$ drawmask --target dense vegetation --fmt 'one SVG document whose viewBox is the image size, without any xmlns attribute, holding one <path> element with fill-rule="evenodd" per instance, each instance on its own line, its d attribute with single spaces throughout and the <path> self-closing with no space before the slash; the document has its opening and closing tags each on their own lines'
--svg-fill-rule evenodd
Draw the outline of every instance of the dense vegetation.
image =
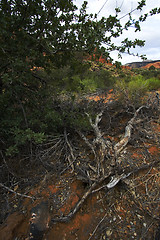
<svg viewBox="0 0 160 240">
<path fill-rule="evenodd" d="M 140 1 L 136 9 L 127 14 L 128 20 L 123 26 L 119 14 L 121 9 L 115 8 L 115 15 L 99 19 L 97 15 L 87 14 L 87 1 L 78 12 L 72 0 L 0 0 L 0 9 L 0 124 L 0 223 L 14 212 L 13 217 L 13 224 L 9 219 L 9 224 L 5 223 L 0 229 L 0 237 L 6 235 L 7 239 L 42 239 L 44 232 L 48 233 L 56 228 L 56 222 L 70 222 L 71 226 L 68 237 L 64 224 L 57 228 L 60 233 L 64 227 L 65 236 L 57 235 L 60 239 L 85 239 L 83 236 L 79 238 L 77 234 L 83 222 L 87 230 L 82 231 L 87 239 L 106 239 L 109 235 L 113 239 L 135 239 L 140 238 L 151 239 L 156 234 L 159 222 L 159 151 L 159 96 L 160 80 L 160 70 L 151 67 L 147 69 L 129 69 L 122 66 L 120 62 L 111 63 L 110 52 L 118 49 L 119 54 L 126 52 L 130 54 L 132 47 L 143 46 L 144 42 L 137 39 L 133 41 L 126 39 L 122 41 L 120 46 L 115 46 L 113 39 L 121 35 L 123 31 L 132 26 L 136 31 L 140 31 L 140 24 L 149 16 L 160 13 L 160 9 L 156 8 L 136 19 L 132 19 L 132 12 L 141 11 L 145 4 L 145 0 Z M 44 238 L 51 239 L 56 237 L 55 232 L 49 236 Z M 46 211 L 41 211 L 41 206 L 46 205 Z M 92 195 L 96 204 L 92 208 Z M 18 222 L 14 214 L 21 215 Z M 76 224 L 70 221 L 74 215 Z M 87 215 L 90 207 L 92 216 Z M 86 218 L 91 220 L 87 226 Z M 79 224 L 75 215 L 79 212 L 78 218 Z"/>
</svg>

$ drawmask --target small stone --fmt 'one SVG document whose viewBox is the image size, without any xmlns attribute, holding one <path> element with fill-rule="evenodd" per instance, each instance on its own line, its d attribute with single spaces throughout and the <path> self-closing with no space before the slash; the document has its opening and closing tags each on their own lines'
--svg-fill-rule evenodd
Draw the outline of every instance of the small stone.
<svg viewBox="0 0 160 240">
<path fill-rule="evenodd" d="M 112 233 L 111 229 L 110 229 L 106 231 L 107 236 L 109 237 L 113 234 Z"/>
<path fill-rule="evenodd" d="M 137 215 L 137 216 L 140 220 L 142 217 L 142 216 L 138 214 Z"/>
<path fill-rule="evenodd" d="M 146 229 L 147 224 L 145 223 L 143 223 L 143 225 Z"/>
</svg>

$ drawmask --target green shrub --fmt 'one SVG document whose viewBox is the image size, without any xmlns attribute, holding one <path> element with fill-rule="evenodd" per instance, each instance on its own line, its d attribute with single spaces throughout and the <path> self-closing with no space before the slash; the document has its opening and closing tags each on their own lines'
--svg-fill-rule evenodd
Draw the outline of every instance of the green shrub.
<svg viewBox="0 0 160 240">
<path fill-rule="evenodd" d="M 44 133 L 37 133 L 33 132 L 30 128 L 23 130 L 18 128 L 14 128 L 12 129 L 11 130 L 12 134 L 12 138 L 14 139 L 11 146 L 8 147 L 6 151 L 6 156 L 13 156 L 18 153 L 19 153 L 19 149 L 23 146 L 24 147 L 30 144 L 27 143 L 31 143 L 31 142 L 36 145 L 36 144 L 40 144 L 45 141 L 46 137 Z"/>
<path fill-rule="evenodd" d="M 144 94 L 149 90 L 147 79 L 146 81 L 141 75 L 137 75 L 139 76 L 133 77 L 132 76 L 131 81 L 127 82 L 126 82 L 123 80 L 118 81 L 116 84 L 116 88 L 120 99 L 125 102 L 132 104 L 137 105 L 143 102 L 143 98 Z"/>
<path fill-rule="evenodd" d="M 156 90 L 159 88 L 160 88 L 160 79 L 158 78 L 153 77 L 149 79 L 146 79 L 144 76 L 140 75 L 136 75 L 138 76 L 131 77 L 130 81 L 122 79 L 118 81 L 117 80 L 116 86 L 117 92 L 119 96 L 119 97 L 122 101 L 136 105 L 144 102 L 144 96 L 147 91 Z"/>
<path fill-rule="evenodd" d="M 160 79 L 156 78 L 151 78 L 147 80 L 147 82 L 149 90 L 158 90 L 156 89 L 160 88 Z"/>
</svg>

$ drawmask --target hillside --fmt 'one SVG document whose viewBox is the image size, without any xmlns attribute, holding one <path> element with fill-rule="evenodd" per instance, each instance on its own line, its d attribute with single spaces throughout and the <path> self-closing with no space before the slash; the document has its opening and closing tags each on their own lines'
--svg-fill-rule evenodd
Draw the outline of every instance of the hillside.
<svg viewBox="0 0 160 240">
<path fill-rule="evenodd" d="M 137 62 L 128 63 L 124 66 L 128 66 L 132 68 L 139 68 L 144 67 L 148 65 L 151 65 L 149 66 L 156 64 L 158 62 L 160 62 L 160 60 L 153 60 L 155 61 L 149 60 L 145 60 L 147 61 Z M 159 64 L 154 66 L 158 66 L 159 69 Z M 147 68 L 149 68 L 148 66 Z"/>
<path fill-rule="evenodd" d="M 150 63 L 143 67 L 141 68 L 147 68 L 148 69 L 152 66 L 153 66 L 157 69 L 160 68 L 160 61 L 156 62 Z"/>
</svg>

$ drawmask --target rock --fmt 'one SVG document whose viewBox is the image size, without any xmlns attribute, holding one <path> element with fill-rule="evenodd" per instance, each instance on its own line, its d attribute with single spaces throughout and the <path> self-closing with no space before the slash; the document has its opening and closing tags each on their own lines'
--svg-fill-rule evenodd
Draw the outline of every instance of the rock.
<svg viewBox="0 0 160 240">
<path fill-rule="evenodd" d="M 1 225 L 0 230 L 0 239 L 3 240 L 9 240 L 14 239 L 14 233 L 20 224 L 25 220 L 24 215 L 23 215 L 19 213 L 16 212 L 14 213 L 7 218 L 5 222 Z"/>
<path fill-rule="evenodd" d="M 49 215 L 49 211 L 48 202 L 46 201 L 47 202 L 42 202 L 36 206 L 37 207 L 32 208 L 31 213 L 32 211 L 30 222 L 30 231 L 29 235 L 30 239 L 35 240 L 40 240 L 42 239 L 45 232 L 48 229 L 49 225 L 50 218 Z"/>
</svg>

